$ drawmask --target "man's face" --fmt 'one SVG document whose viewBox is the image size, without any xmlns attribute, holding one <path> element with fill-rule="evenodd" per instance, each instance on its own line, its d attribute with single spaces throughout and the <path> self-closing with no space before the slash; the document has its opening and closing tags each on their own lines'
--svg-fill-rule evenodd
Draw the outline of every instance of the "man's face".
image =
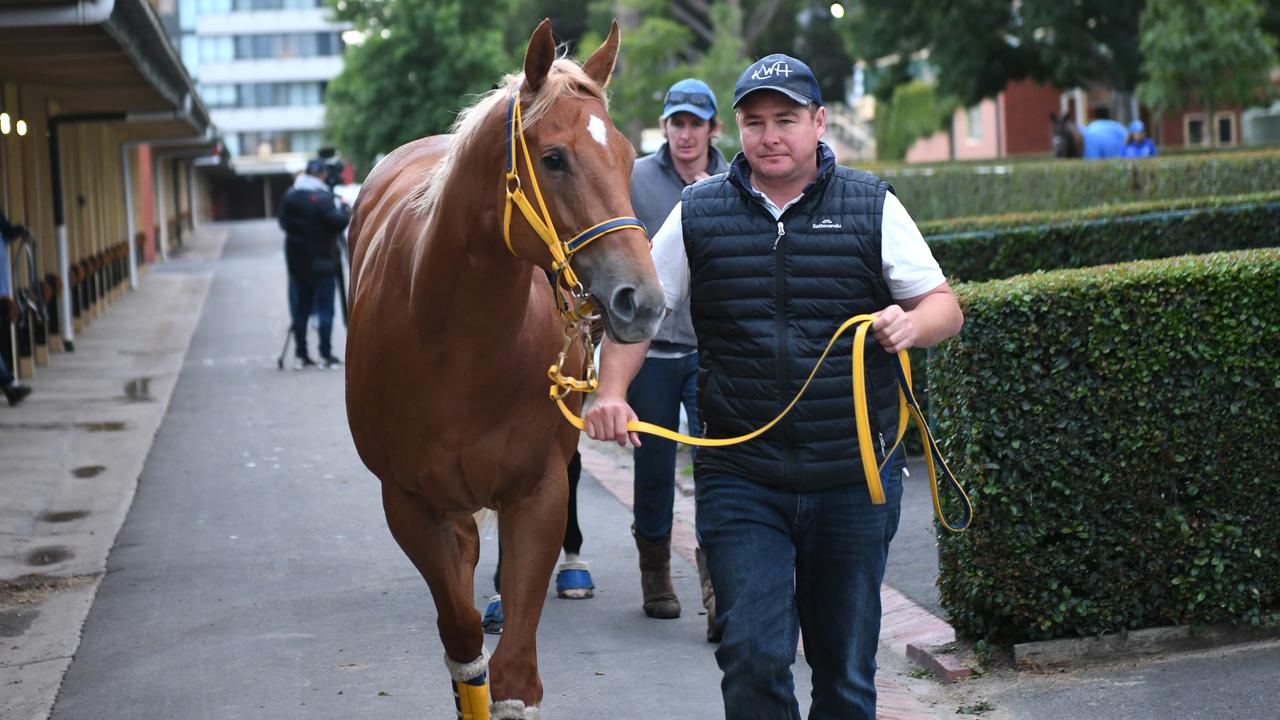
<svg viewBox="0 0 1280 720">
<path fill-rule="evenodd" d="M 714 119 L 709 121 L 687 112 L 678 112 L 661 121 L 673 159 L 685 163 L 705 162 L 709 143 L 715 132 Z"/>
<path fill-rule="evenodd" d="M 817 143 L 825 128 L 825 107 L 820 107 L 814 112 L 778 92 L 758 91 L 747 96 L 740 105 L 736 114 L 744 153 L 755 175 L 768 182 L 783 183 L 804 179 L 816 170 L 815 157 Z"/>
</svg>

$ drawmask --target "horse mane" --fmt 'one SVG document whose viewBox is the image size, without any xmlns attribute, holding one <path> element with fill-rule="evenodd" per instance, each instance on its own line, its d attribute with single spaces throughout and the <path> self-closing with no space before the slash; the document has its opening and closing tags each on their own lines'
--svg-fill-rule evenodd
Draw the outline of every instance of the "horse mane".
<svg viewBox="0 0 1280 720">
<path fill-rule="evenodd" d="M 428 218 L 439 203 L 444 187 L 448 186 L 452 175 L 461 165 L 458 161 L 474 143 L 497 106 L 504 105 L 524 81 L 524 73 L 507 74 L 495 88 L 481 95 L 473 105 L 460 111 L 450 131 L 449 149 L 433 171 L 425 177 L 412 204 L 413 210 Z M 607 98 L 603 88 L 590 78 L 577 62 L 568 59 L 563 48 L 560 55 L 554 60 L 542 87 L 532 97 L 532 101 L 522 111 L 522 123 L 526 129 L 535 125 L 550 109 L 557 100 L 566 95 L 600 100 L 607 107 Z"/>
</svg>

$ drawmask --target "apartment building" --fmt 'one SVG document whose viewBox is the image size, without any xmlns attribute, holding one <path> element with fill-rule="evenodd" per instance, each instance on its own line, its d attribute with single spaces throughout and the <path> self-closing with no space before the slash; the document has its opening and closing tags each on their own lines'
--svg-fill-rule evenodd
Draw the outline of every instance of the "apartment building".
<svg viewBox="0 0 1280 720">
<path fill-rule="evenodd" d="M 237 219 L 270 216 L 294 176 L 321 147 L 325 92 L 328 82 L 342 70 L 343 25 L 331 21 L 323 0 L 158 0 L 158 6 L 184 62 L 225 141 L 234 174 L 215 179 L 211 203 L 214 219 Z"/>
</svg>

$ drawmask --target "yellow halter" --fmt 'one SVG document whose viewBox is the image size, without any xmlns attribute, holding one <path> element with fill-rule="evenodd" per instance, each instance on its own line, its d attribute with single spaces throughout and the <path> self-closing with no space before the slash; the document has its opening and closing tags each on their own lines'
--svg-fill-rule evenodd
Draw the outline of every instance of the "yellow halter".
<svg viewBox="0 0 1280 720">
<path fill-rule="evenodd" d="M 874 504 L 884 504 L 885 496 L 879 473 L 902 442 L 907 428 L 908 415 L 914 418 L 924 447 L 935 514 L 943 527 L 953 532 L 965 531 L 971 522 L 973 511 L 969 498 L 945 462 L 912 390 L 910 363 L 906 351 L 901 351 L 892 358 L 899 387 L 899 421 L 895 442 L 884 454 L 885 461 L 877 465 L 872 444 L 866 388 L 864 354 L 866 347 L 866 336 L 876 318 L 864 314 L 849 318 L 837 329 L 803 385 L 789 404 L 773 419 L 763 426 L 747 434 L 729 438 L 705 438 L 689 436 L 644 421 L 632 421 L 627 423 L 627 431 L 649 434 L 694 446 L 720 447 L 738 444 L 758 437 L 777 424 L 800 400 L 839 337 L 852 328 L 854 332 L 851 373 L 855 415 L 855 431 L 859 441 L 861 462 L 871 499 Z M 942 469 L 945 480 L 956 491 L 961 502 L 959 521 L 951 525 L 942 511 L 938 487 L 938 466 Z M 551 395 L 567 420 L 581 431 L 584 427 L 584 420 L 569 410 L 553 386 Z"/>
<path fill-rule="evenodd" d="M 557 306 L 566 319 L 575 314 L 580 318 L 586 317 L 582 303 L 585 299 L 585 290 L 570 265 L 570 257 L 593 241 L 607 234 L 625 229 L 638 229 L 647 236 L 647 230 L 642 222 L 635 217 L 623 216 L 604 221 L 582 231 L 568 241 L 561 240 L 554 227 L 553 222 L 540 191 L 523 129 L 521 104 L 518 90 L 510 96 L 507 114 L 506 192 L 503 228 L 505 245 L 515 255 L 511 240 L 510 227 L 513 207 L 518 207 L 522 215 L 547 246 L 552 258 L 553 283 L 558 286 L 561 282 L 580 303 L 578 308 L 571 309 L 557 297 Z M 517 142 L 528 170 L 530 187 L 538 206 L 536 210 L 524 193 L 518 167 L 516 152 Z"/>
<path fill-rule="evenodd" d="M 595 309 L 570 264 L 571 256 L 595 240 L 607 234 L 625 229 L 638 229 L 647 236 L 647 230 L 642 222 L 635 217 L 621 216 L 597 224 L 582 231 L 567 241 L 562 240 L 556 230 L 539 188 L 524 132 L 518 90 L 510 96 L 506 122 L 506 199 L 503 224 L 504 241 L 510 252 L 515 253 L 511 240 L 510 228 L 513 207 L 517 207 L 526 220 L 546 245 L 552 257 L 550 278 L 557 309 L 563 319 L 565 340 L 556 362 L 548 369 L 548 376 L 553 382 L 552 397 L 562 398 L 573 392 L 593 393 L 598 384 L 590 326 Z M 564 375 L 561 370 L 576 339 L 583 345 L 587 365 L 582 380 Z M 523 191 L 516 154 L 517 143 L 529 175 L 529 183 L 538 206 L 536 210 Z M 571 294 L 571 300 L 565 300 L 559 292 L 562 286 Z"/>
</svg>

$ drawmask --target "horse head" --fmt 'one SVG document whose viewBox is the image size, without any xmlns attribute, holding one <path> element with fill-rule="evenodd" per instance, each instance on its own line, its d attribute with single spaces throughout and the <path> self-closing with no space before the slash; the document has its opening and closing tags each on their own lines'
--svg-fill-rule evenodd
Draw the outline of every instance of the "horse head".
<svg viewBox="0 0 1280 720">
<path fill-rule="evenodd" d="M 1080 157 L 1083 143 L 1080 131 L 1074 120 L 1067 116 L 1051 112 L 1049 117 L 1051 122 L 1051 146 L 1054 157 L 1059 158 L 1071 158 Z"/>
<path fill-rule="evenodd" d="M 512 150 L 524 192 L 532 195 L 530 187 L 540 188 L 541 198 L 530 201 L 536 205 L 544 201 L 555 233 L 563 243 L 604 222 L 631 217 L 630 176 L 636 153 L 627 138 L 616 129 L 607 112 L 604 93 L 616 60 L 620 33 L 615 20 L 605 42 L 580 66 L 568 59 L 558 58 L 549 20 L 544 20 L 532 34 L 525 58 L 523 80 L 517 85 L 524 118 L 523 134 L 531 165 L 526 166 L 523 154 Z M 603 316 L 606 332 L 616 342 L 629 343 L 646 340 L 655 333 L 666 311 L 663 294 L 651 259 L 646 235 L 637 227 L 628 227 L 592 238 L 580 250 L 572 249 L 570 264 L 582 287 L 576 289 L 590 296 Z M 510 249 L 520 257 L 549 270 L 554 260 L 545 238 L 539 236 L 532 222 L 522 222 L 513 211 L 509 234 Z"/>
</svg>

